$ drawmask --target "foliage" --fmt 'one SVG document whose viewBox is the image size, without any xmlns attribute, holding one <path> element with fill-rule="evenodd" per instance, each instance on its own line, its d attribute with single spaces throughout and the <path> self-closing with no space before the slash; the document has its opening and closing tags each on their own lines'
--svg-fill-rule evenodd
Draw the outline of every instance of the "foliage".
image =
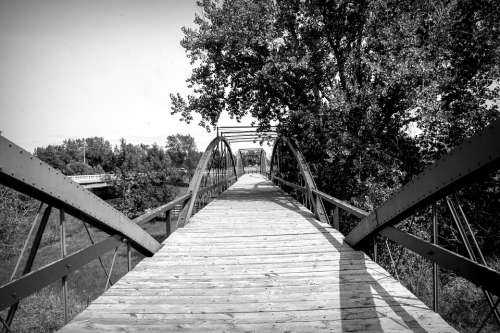
<svg viewBox="0 0 500 333">
<path fill-rule="evenodd" d="M 180 113 L 183 120 L 190 121 L 193 113 L 201 114 L 204 127 L 215 126 L 223 110 L 238 119 L 249 113 L 257 119 L 262 130 L 277 120 L 279 132 L 297 141 L 317 179 L 318 186 L 334 196 L 351 201 L 372 210 L 427 165 L 468 137 L 480 131 L 499 116 L 498 107 L 493 101 L 498 94 L 498 79 L 500 41 L 498 37 L 500 14 L 495 1 L 395 1 L 391 0 L 357 1 L 214 1 L 207 0 L 199 2 L 202 14 L 195 16 L 196 28 L 183 28 L 185 36 L 181 43 L 195 67 L 187 81 L 194 93 L 185 99 L 178 94 L 171 95 L 173 113 Z"/>
<path fill-rule="evenodd" d="M 167 138 L 166 148 L 166 152 L 170 158 L 174 167 L 179 168 L 184 168 L 188 170 L 194 170 L 198 162 L 201 157 L 201 152 L 198 153 L 194 138 L 188 135 L 175 134 L 177 135 L 169 135 Z"/>
<path fill-rule="evenodd" d="M 173 186 L 167 185 L 168 177 L 167 173 L 158 173 L 152 172 L 144 173 L 133 172 L 129 173 L 119 173 L 115 181 L 114 188 L 119 194 L 119 198 L 113 201 L 113 205 L 119 210 L 125 214 L 130 218 L 135 218 L 150 208 L 154 208 L 170 201 L 176 196 L 177 192 Z"/>
<path fill-rule="evenodd" d="M 83 139 L 70 139 L 64 140 L 62 145 L 50 145 L 46 147 L 40 147 L 36 148 L 34 153 L 37 157 L 68 175 L 101 173 L 105 172 L 109 172 L 113 170 L 113 151 L 110 143 L 102 138 L 96 137 Z M 85 153 L 85 164 L 84 161 L 84 151 Z"/>
<path fill-rule="evenodd" d="M 181 43 L 195 68 L 187 81 L 194 92 L 186 97 L 171 93 L 172 113 L 180 115 L 182 120 L 191 122 L 194 112 L 202 116 L 201 125 L 208 128 L 216 125 L 222 111 L 237 119 L 249 114 L 256 118 L 260 130 L 268 130 L 271 123 L 278 123 L 278 132 L 295 140 L 304 154 L 319 187 L 326 192 L 368 210 L 375 208 L 427 166 L 469 137 L 480 132 L 499 117 L 500 11 L 496 0 L 413 1 L 377 0 L 305 0 L 252 1 L 248 0 L 218 1 L 198 1 L 201 13 L 194 18 L 195 28 L 183 28 L 184 38 Z M 490 257 L 498 256 L 500 228 L 496 222 L 499 212 L 500 177 L 496 172 L 458 193 L 485 254 Z M 463 247 L 454 232 L 449 214 L 444 205 L 439 208 L 443 221 L 439 239 L 444 246 L 462 252 Z M 418 225 L 422 237 L 428 238 L 428 215 L 422 213 L 416 217 L 426 222 Z M 411 270 L 412 261 L 402 264 Z"/>
<path fill-rule="evenodd" d="M 120 144 L 112 148 L 110 143 L 102 138 L 70 139 L 66 140 L 60 145 L 50 145 L 46 147 L 39 147 L 35 149 L 35 155 L 52 166 L 60 170 L 67 175 L 112 173 L 118 170 L 122 172 L 139 172 L 164 171 L 172 168 L 184 168 L 189 171 L 195 168 L 201 155 L 197 150 L 194 138 L 189 135 L 176 134 L 168 136 L 166 150 L 156 144 L 150 145 L 140 144 L 136 145 L 129 143 L 124 139 L 120 139 Z M 83 163 L 83 152 L 85 146 L 85 163 Z"/>
<path fill-rule="evenodd" d="M 64 310 L 60 279 L 21 301 L 11 328 L 13 332 L 53 332 L 61 328 L 64 324 Z M 98 260 L 94 260 L 70 274 L 68 278 L 68 288 L 69 292 L 68 301 L 69 318 L 71 319 L 83 310 L 104 291 L 106 277 Z M 68 253 L 73 253 L 91 244 L 81 222 L 69 216 L 67 226 L 67 239 Z M 55 237 L 39 249 L 35 263 L 35 269 L 60 258 L 60 250 L 58 221 L 49 221 L 49 225 L 54 224 L 57 228 Z M 113 268 L 113 281 L 118 281 L 127 271 L 127 252 L 125 246 L 121 246 L 118 251 L 115 264 Z M 153 221 L 142 225 L 145 231 L 159 241 L 163 240 L 165 231 L 165 221 Z M 0 257 L 0 279 L 2 283 L 9 281 L 11 272 L 15 262 L 16 257 Z M 96 242 L 106 238 L 107 234 L 90 227 L 93 238 Z M 105 266 L 109 269 L 113 255 L 113 250 L 101 256 Z M 132 260 L 133 266 L 144 258 L 138 251 L 132 251 Z M 20 249 L 26 233 L 18 240 Z M 0 313 L 0 314 L 5 319 L 8 308 Z M 47 235 L 50 230 L 45 230 L 44 241 Z"/>
<path fill-rule="evenodd" d="M 13 190 L 4 186 L 0 185 L 0 258 L 8 258 L 15 254 L 17 254 L 21 248 L 22 244 L 21 240 L 24 238 L 30 227 L 32 220 L 37 208 L 37 204 L 35 200 L 20 194 Z"/>
</svg>

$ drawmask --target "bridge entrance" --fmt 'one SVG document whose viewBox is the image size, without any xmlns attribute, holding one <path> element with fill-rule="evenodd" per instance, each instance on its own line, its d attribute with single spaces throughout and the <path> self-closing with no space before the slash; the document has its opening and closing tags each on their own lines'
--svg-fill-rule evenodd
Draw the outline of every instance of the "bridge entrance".
<svg viewBox="0 0 500 333">
<path fill-rule="evenodd" d="M 189 224 L 173 233 L 154 256 L 143 261 L 67 325 L 60 332 L 141 331 L 184 331 L 277 332 L 298 331 L 302 332 L 361 331 L 416 331 L 455 332 L 438 314 L 428 308 L 386 271 L 360 251 L 354 250 L 344 242 L 344 236 L 328 224 L 318 221 L 311 211 L 276 186 L 262 174 L 244 174 L 225 192 L 191 217 Z"/>
<path fill-rule="evenodd" d="M 60 278 L 67 319 L 67 279 L 70 273 L 114 249 L 113 261 L 108 269 L 100 262 L 107 278 L 106 289 L 112 283 L 110 279 L 118 247 L 127 246 L 128 269 L 131 270 L 130 251 L 134 249 L 149 257 L 108 290 L 62 330 L 93 331 L 113 330 L 136 331 L 312 331 L 453 331 L 438 314 L 427 307 L 377 264 L 377 237 L 392 241 L 433 262 L 433 308 L 437 313 L 439 291 L 438 264 L 482 288 L 490 310 L 482 324 L 491 316 L 500 322 L 496 295 L 500 295 L 500 273 L 487 265 L 476 243 L 471 243 L 461 234 L 470 256 L 464 257 L 437 244 L 437 218 L 435 204 L 440 199 L 446 200 L 460 231 L 470 230 L 466 215 L 451 196 L 458 188 L 497 168 L 500 163 L 500 121 L 496 121 L 480 135 L 468 140 L 432 165 L 370 213 L 319 190 L 307 162 L 294 141 L 272 131 L 264 136 L 256 132 L 240 134 L 233 130 L 220 131 L 203 153 L 187 193 L 132 220 L 79 185 L 0 135 L 0 183 L 41 201 L 40 207 L 14 269 L 10 282 L 0 287 L 0 310 L 9 309 L 5 319 L 0 317 L 4 332 L 8 332 L 21 300 Z M 52 208 L 60 211 L 61 259 L 33 271 L 33 265 Z M 91 240 L 92 245 L 71 254 L 66 254 L 65 235 L 65 213 L 108 233 L 108 237 L 98 243 Z M 255 141 L 266 137 L 275 141 L 269 161 L 264 150 L 259 150 L 259 172 L 247 174 L 240 154 L 231 149 L 231 143 Z M 432 206 L 433 241 L 422 239 L 396 226 L 416 210 Z M 157 217 L 165 217 L 167 239 L 161 244 L 139 226 Z M 341 222 L 348 219 L 356 225 L 344 237 L 338 230 Z M 181 208 L 176 224 L 170 222 L 171 210 Z M 364 253 L 371 253 L 373 261 Z"/>
</svg>

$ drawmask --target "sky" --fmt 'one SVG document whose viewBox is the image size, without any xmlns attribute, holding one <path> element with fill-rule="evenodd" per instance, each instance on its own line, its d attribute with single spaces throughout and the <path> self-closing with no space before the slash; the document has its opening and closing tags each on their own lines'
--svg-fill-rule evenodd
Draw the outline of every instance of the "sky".
<svg viewBox="0 0 500 333">
<path fill-rule="evenodd" d="M 192 69 L 184 50 L 180 45 L 182 26 L 191 26 L 197 8 L 194 1 L 188 0 L 14 0 L 0 0 L 0 130 L 3 136 L 31 152 L 35 147 L 61 143 L 66 138 L 103 137 L 116 145 L 122 137 L 129 142 L 164 145 L 168 135 L 178 133 L 189 134 L 194 137 L 199 149 L 203 150 L 214 137 L 214 133 L 208 133 L 194 121 L 189 125 L 179 121 L 179 115 L 171 115 L 169 94 L 179 92 L 185 96 L 189 91 L 185 81 Z M 219 122 L 220 126 L 234 125 L 250 125 L 251 119 L 247 118 L 240 124 L 224 115 Z"/>
</svg>

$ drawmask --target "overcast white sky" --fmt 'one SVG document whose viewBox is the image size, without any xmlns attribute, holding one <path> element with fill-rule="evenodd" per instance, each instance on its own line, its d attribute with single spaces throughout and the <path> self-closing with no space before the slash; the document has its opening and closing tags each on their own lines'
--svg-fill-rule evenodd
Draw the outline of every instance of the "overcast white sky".
<svg viewBox="0 0 500 333">
<path fill-rule="evenodd" d="M 39 146 L 61 143 L 63 139 L 101 136 L 115 144 L 122 137 L 130 142 L 150 144 L 154 142 L 164 146 L 167 135 L 178 133 L 193 135 L 200 149 L 204 149 L 213 137 L 213 133 L 208 133 L 194 122 L 190 125 L 180 122 L 177 115 L 171 116 L 169 93 L 174 92 L 188 93 L 185 80 L 189 76 L 191 68 L 184 51 L 179 43 L 182 38 L 181 27 L 192 23 L 196 9 L 195 1 L 146 0 L 0 0 L 0 130 L 3 136 L 30 151 Z M 218 125 L 237 125 L 225 116 Z"/>
</svg>

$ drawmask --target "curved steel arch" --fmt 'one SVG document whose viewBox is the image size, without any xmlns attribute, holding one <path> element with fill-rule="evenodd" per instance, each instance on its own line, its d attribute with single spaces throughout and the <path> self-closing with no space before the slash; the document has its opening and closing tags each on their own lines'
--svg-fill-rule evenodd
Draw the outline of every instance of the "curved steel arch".
<svg viewBox="0 0 500 333">
<path fill-rule="evenodd" d="M 267 164 L 266 153 L 264 149 L 261 149 L 260 158 L 260 170 L 261 174 L 266 174 L 267 170 Z"/>
<path fill-rule="evenodd" d="M 457 187 L 467 183 L 476 176 L 484 173 L 500 164 L 500 119 L 492 124 L 481 134 L 469 139 L 427 168 L 409 183 L 404 186 L 385 202 L 361 220 L 359 224 L 344 238 L 351 246 L 355 246 L 379 232 L 397 223 L 414 212 L 418 208 L 426 205 L 450 193 Z"/>
<path fill-rule="evenodd" d="M 58 171 L 0 135 L 0 183 L 66 212 L 91 224 L 112 235 L 116 234 L 121 235 L 129 239 L 134 247 L 146 256 L 151 256 L 160 248 L 160 244 L 150 235 L 126 216 L 98 197 Z"/>
<path fill-rule="evenodd" d="M 270 163 L 270 169 L 269 174 L 272 179 L 273 166 L 273 162 L 276 157 L 278 146 L 282 143 L 286 145 L 296 160 L 305 183 L 307 192 L 309 198 L 313 204 L 314 213 L 318 219 L 322 222 L 328 223 L 327 213 L 326 215 L 325 209 L 321 200 L 318 196 L 314 196 L 313 191 L 317 191 L 317 187 L 314 180 L 307 163 L 302 153 L 291 140 L 283 136 L 279 136 L 276 140 L 273 147 Z"/>
<path fill-rule="evenodd" d="M 196 199 L 200 190 L 200 187 L 204 173 L 207 167 L 209 161 L 219 144 L 224 145 L 228 150 L 234 173 L 235 177 L 238 177 L 236 170 L 236 165 L 232 151 L 229 142 L 222 136 L 218 136 L 213 139 L 207 147 L 205 151 L 200 159 L 195 172 L 189 186 L 188 191 L 192 196 L 181 212 L 177 222 L 177 227 L 182 227 L 188 223 L 193 211 L 195 204 Z"/>
<path fill-rule="evenodd" d="M 238 149 L 238 155 L 237 157 L 236 168 L 239 173 L 237 174 L 240 175 L 244 173 L 244 166 L 243 162 L 242 149 Z"/>
</svg>

